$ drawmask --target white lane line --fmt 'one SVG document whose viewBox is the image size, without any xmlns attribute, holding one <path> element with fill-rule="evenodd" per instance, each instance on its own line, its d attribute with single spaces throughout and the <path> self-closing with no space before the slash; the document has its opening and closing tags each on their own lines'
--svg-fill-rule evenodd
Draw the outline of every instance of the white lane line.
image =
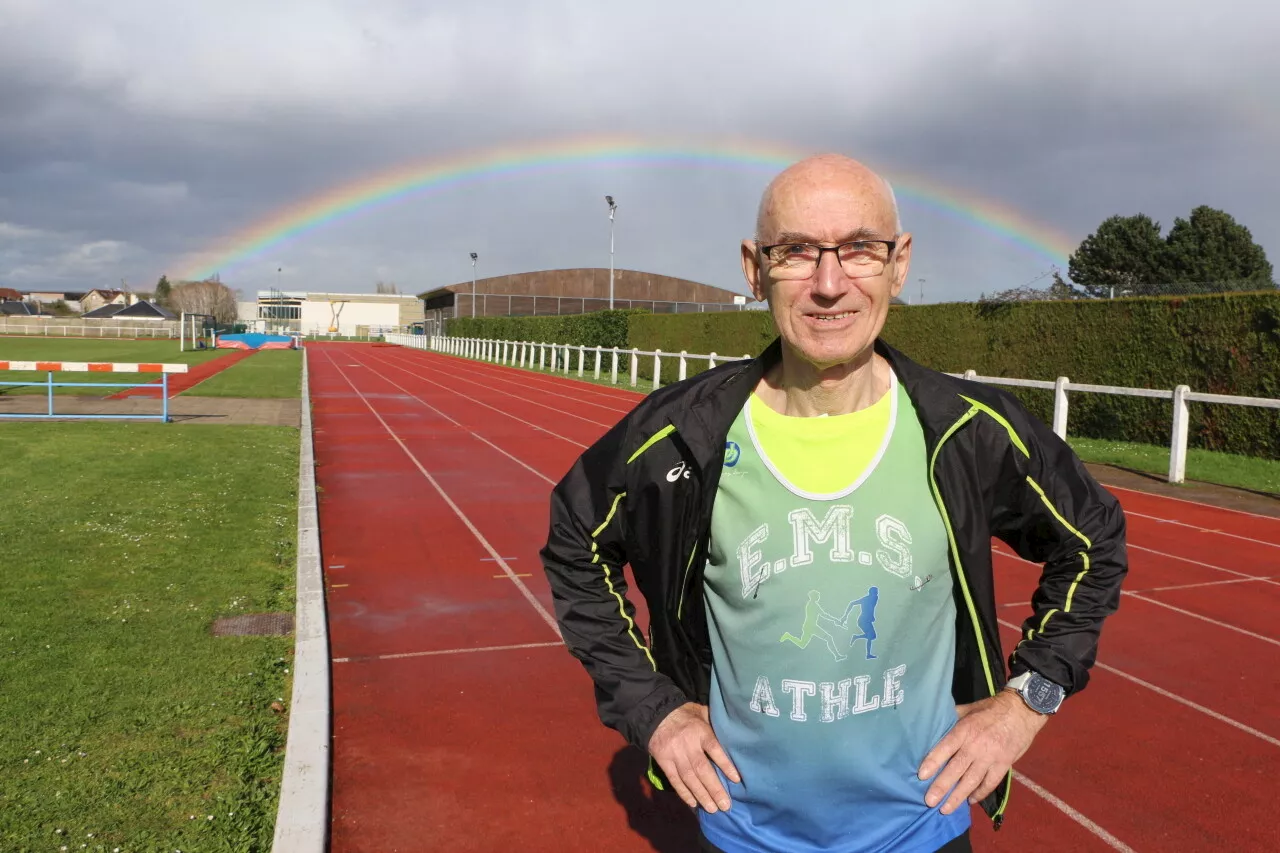
<svg viewBox="0 0 1280 853">
<path fill-rule="evenodd" d="M 1138 591 L 1122 590 L 1120 594 L 1157 605 L 1193 618 L 1273 644 L 1280 646 L 1280 641 L 1247 630 L 1233 625 L 1174 606 L 1153 598 L 1147 598 Z M 1242 575 L 1242 579 L 1258 581 L 1264 583 L 1275 583 L 1266 577 L 1251 576 L 1214 566 L 1206 566 L 1237 575 Z M 993 553 L 1013 559 L 1039 568 L 1039 565 L 1013 554 L 1008 553 L 993 547 Z"/>
<path fill-rule="evenodd" d="M 1211 587 L 1252 582 L 1263 582 L 1274 583 L 1275 579 L 1271 577 L 1246 577 L 1218 581 L 1155 587 L 1133 590 L 1134 593 L 1148 593 L 1166 591 L 1173 591 L 1197 588 Z"/>
<path fill-rule="evenodd" d="M 445 390 L 452 394 L 469 400 L 528 426 L 534 429 L 584 449 L 588 447 L 588 445 L 559 434 L 498 408 L 475 399 L 459 391 L 440 384 L 393 364 L 386 365 L 407 373 L 411 376 Z"/>
<path fill-rule="evenodd" d="M 1147 597 L 1137 592 L 1122 591 L 1122 595 L 1153 604 L 1207 623 L 1230 630 L 1273 645 L 1280 646 L 1280 640 L 1265 636 L 1200 614 L 1171 605 L 1157 599 Z"/>
<path fill-rule="evenodd" d="M 1146 593 L 1181 590 L 1229 585 L 1262 581 L 1271 582 L 1275 578 L 1263 577 L 1256 578 L 1248 577 L 1216 581 L 1155 587 L 1133 590 L 1134 593 Z M 997 606 L 1002 608 L 1013 607 L 1029 607 L 1029 602 L 1025 601 L 1004 603 Z"/>
<path fill-rule="evenodd" d="M 629 412 L 631 408 L 618 408 L 567 394 L 563 394 L 551 391 L 545 386 L 536 386 L 540 392 L 552 396 L 561 397 L 580 404 L 598 407 L 621 415 Z M 496 371 L 492 373 L 474 370 L 460 370 L 456 372 L 479 377 L 488 381 L 495 381 L 516 386 L 528 391 L 530 387 L 530 383 L 519 382 L 499 376 Z M 616 397 L 607 397 L 617 402 L 625 402 L 620 398 Z M 557 384 L 553 387 L 565 387 L 561 384 Z M 495 365 L 500 368 L 507 367 L 504 365 Z M 636 400 L 632 402 L 640 402 Z"/>
<path fill-rule="evenodd" d="M 579 391 L 617 402 L 634 404 L 645 397 L 645 393 L 614 385 L 600 386 L 579 380 L 545 372 L 540 372 L 532 368 L 481 362 L 465 359 L 465 363 L 473 365 L 490 365 L 512 375 L 518 375 L 528 379 L 541 380 L 537 384 L 539 388 L 554 387 Z M 628 352 L 619 354 L 630 356 Z M 439 353 L 432 353 L 436 355 L 444 355 Z"/>
<path fill-rule="evenodd" d="M 1096 660 L 1095 667 L 1131 682 L 1171 700 L 1275 746 L 1280 747 L 1280 740 L 1245 724 L 1126 672 Z M 1018 632 L 1019 627 L 1004 620 L 998 620 L 1000 624 Z"/>
<path fill-rule="evenodd" d="M 1201 502 L 1160 494 L 1104 483 L 1108 489 L 1114 489 L 1153 498 L 1191 505 L 1204 509 L 1218 510 L 1279 523 L 1280 518 L 1212 504 L 1206 504 Z"/>
<path fill-rule="evenodd" d="M 330 360 L 344 380 L 361 399 L 369 410 L 388 432 L 435 490 L 494 560 L 509 577 L 552 630 L 559 636 L 559 630 L 556 621 L 532 592 L 516 574 L 469 518 L 450 497 L 407 445 L 395 432 L 364 395 L 330 356 Z"/>
<path fill-rule="evenodd" d="M 1114 850 L 1124 853 L 1137 853 L 1134 849 L 1124 843 L 1065 802 L 1031 780 L 1023 774 L 1014 769 L 1013 774 L 1016 780 L 1057 808 L 1100 840 Z"/>
<path fill-rule="evenodd" d="M 566 410 L 563 406 L 557 407 L 536 402 L 527 395 L 516 395 L 470 379 L 470 384 L 475 386 L 484 387 L 499 394 L 533 405 L 556 412 L 558 414 L 566 416 L 598 426 L 609 428 L 613 423 L 600 421 L 574 414 Z M 404 362 L 391 363 L 389 359 L 386 363 L 390 366 L 403 371 L 423 381 L 429 382 L 454 393 L 461 393 L 458 389 L 436 382 L 397 364 Z M 467 397 L 482 405 L 487 405 L 478 400 Z"/>
<path fill-rule="evenodd" d="M 1185 562 L 1207 568 L 1235 575 L 1242 578 L 1267 580 L 1266 576 L 1257 576 L 1189 558 L 1130 543 L 1126 547 Z"/>
<path fill-rule="evenodd" d="M 370 656 L 333 658 L 332 663 L 363 662 L 373 660 L 390 660 L 434 656 L 537 648 L 560 647 L 564 644 L 560 642 L 541 642 L 520 644 L 427 651 Z"/>
<path fill-rule="evenodd" d="M 1124 515 L 1151 520 L 1163 524 L 1169 524 L 1187 528 L 1200 532 L 1224 536 L 1280 549 L 1280 543 L 1262 540 L 1192 524 L 1131 511 L 1126 511 Z"/>
<path fill-rule="evenodd" d="M 389 383 L 454 425 L 523 467 L 549 484 L 553 486 L 557 483 L 541 472 L 464 425 L 407 389 L 386 377 L 376 370 L 372 371 L 381 379 Z"/>
</svg>

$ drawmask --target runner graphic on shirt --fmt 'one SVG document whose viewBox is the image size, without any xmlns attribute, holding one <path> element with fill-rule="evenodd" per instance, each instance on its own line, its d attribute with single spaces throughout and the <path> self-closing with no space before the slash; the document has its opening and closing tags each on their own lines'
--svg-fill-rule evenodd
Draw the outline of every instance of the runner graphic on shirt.
<svg viewBox="0 0 1280 853">
<path fill-rule="evenodd" d="M 866 660 L 872 660 L 876 658 L 872 651 L 872 645 L 877 636 L 874 625 L 875 619 L 875 608 L 878 601 L 878 587 L 872 586 L 865 597 L 850 602 L 839 622 L 841 627 L 847 627 L 850 614 L 856 605 L 859 609 L 859 614 L 856 625 L 860 633 L 852 636 L 849 643 L 850 648 L 860 639 L 866 640 Z"/>
<path fill-rule="evenodd" d="M 821 640 L 832 654 L 836 661 L 844 661 L 847 657 L 839 648 L 833 636 L 818 622 L 821 618 L 832 624 L 837 624 L 837 620 L 824 610 L 820 604 L 820 592 L 811 589 L 805 609 L 805 616 L 800 637 L 798 638 L 789 632 L 784 633 L 779 642 L 790 642 L 802 649 L 806 648 L 815 637 Z"/>
</svg>

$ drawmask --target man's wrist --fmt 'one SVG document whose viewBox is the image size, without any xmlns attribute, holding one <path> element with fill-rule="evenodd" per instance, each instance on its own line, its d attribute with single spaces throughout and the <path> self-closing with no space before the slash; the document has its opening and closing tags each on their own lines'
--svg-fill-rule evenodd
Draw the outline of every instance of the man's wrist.
<svg viewBox="0 0 1280 853">
<path fill-rule="evenodd" d="M 1040 716 L 1049 716 L 1057 712 L 1065 699 L 1066 689 L 1032 670 L 1028 670 L 1011 679 L 1006 686 L 1006 690 L 1013 692 L 1030 711 Z"/>
</svg>

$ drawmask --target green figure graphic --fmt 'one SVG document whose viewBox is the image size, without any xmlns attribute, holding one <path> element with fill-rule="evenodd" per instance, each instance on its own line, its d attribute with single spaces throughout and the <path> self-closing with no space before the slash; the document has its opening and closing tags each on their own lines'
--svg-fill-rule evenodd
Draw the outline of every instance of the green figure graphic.
<svg viewBox="0 0 1280 853">
<path fill-rule="evenodd" d="M 832 635 L 818 623 L 822 617 L 833 624 L 837 621 L 820 606 L 820 592 L 811 589 L 805 609 L 805 616 L 802 628 L 802 635 L 798 638 L 789 632 L 783 634 L 779 642 L 790 642 L 802 649 L 806 648 L 815 637 L 821 640 L 832 654 L 836 661 L 844 661 L 847 657 L 838 647 Z"/>
</svg>

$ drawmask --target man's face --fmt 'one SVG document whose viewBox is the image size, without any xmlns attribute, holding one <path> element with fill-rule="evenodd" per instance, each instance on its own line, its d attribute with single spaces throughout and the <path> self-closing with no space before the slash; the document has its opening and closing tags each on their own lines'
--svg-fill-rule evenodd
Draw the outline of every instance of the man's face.
<svg viewBox="0 0 1280 853">
<path fill-rule="evenodd" d="M 896 237 L 896 247 L 879 273 L 864 277 L 855 263 L 852 276 L 833 252 L 822 252 L 816 270 L 800 279 L 762 255 L 760 248 L 778 244 L 805 243 L 834 246 L 857 240 L 895 240 L 895 218 L 886 194 L 875 179 L 859 180 L 846 174 L 824 174 L 820 171 L 776 186 L 759 223 L 759 241 L 743 241 L 743 271 L 757 299 L 767 300 L 784 345 L 819 370 L 850 362 L 872 345 L 884 325 L 891 298 L 901 291 L 908 269 L 911 246 L 909 233 Z"/>
</svg>

